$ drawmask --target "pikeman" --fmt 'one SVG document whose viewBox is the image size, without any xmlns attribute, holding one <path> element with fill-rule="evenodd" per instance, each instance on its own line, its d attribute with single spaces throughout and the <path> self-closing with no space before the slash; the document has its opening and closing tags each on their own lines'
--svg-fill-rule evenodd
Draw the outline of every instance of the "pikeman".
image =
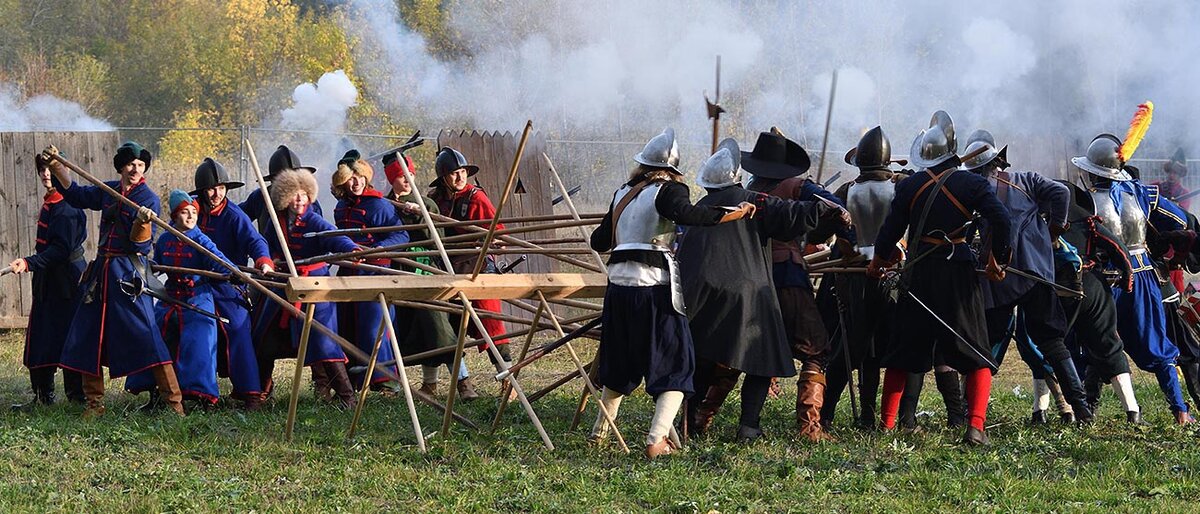
<svg viewBox="0 0 1200 514">
<path fill-rule="evenodd" d="M 148 257 L 152 248 L 152 229 L 150 220 L 160 208 L 160 199 L 145 182 L 145 175 L 152 162 L 152 154 L 136 143 L 129 141 L 118 148 L 112 162 L 121 180 L 106 182 L 110 187 L 142 207 L 136 210 L 126 206 L 97 186 L 75 185 L 66 166 L 51 165 L 53 184 L 67 203 L 77 208 L 101 211 L 100 237 L 97 257 L 89 266 L 81 280 L 80 302 L 67 335 L 60 366 L 83 374 L 83 387 L 87 403 L 84 417 L 98 417 L 105 413 L 103 367 L 108 366 L 110 377 L 116 378 L 151 369 L 161 398 L 168 408 L 180 416 L 184 414 L 179 386 L 170 354 L 157 328 L 151 298 L 146 295 L 130 296 L 122 283 L 148 282 L 150 273 Z M 58 150 L 51 146 L 45 152 L 55 156 Z"/>
<path fill-rule="evenodd" d="M 400 224 L 395 207 L 384 199 L 382 192 L 372 187 L 373 169 L 353 148 L 342 157 L 332 178 L 331 191 L 338 200 L 334 213 L 337 228 L 354 229 L 395 226 Z M 371 355 L 382 322 L 394 323 L 394 311 L 390 305 L 386 311 L 375 301 L 337 304 L 339 333 L 366 354 Z M 349 236 L 353 242 L 363 248 L 403 244 L 410 240 L 406 231 L 397 230 L 383 233 L 360 233 Z M 370 389 L 392 393 L 398 391 L 398 384 L 387 384 L 391 379 L 384 374 L 385 367 L 380 366 L 369 380 L 357 373 L 350 378 L 356 388 L 361 388 L 366 381 Z M 378 362 L 390 362 L 396 360 L 390 344 L 380 344 Z M 338 270 L 338 276 L 374 275 L 378 273 L 343 267 Z M 366 264 L 390 268 L 391 259 L 366 259 Z M 391 365 L 392 372 L 398 373 L 397 367 Z M 367 362 L 356 362 L 361 366 L 367 366 Z"/>
<path fill-rule="evenodd" d="M 849 370 L 858 369 L 859 375 L 860 418 L 854 421 L 861 427 L 874 427 L 881 369 L 880 362 L 890 335 L 894 300 L 876 278 L 853 274 L 839 277 L 838 296 L 845 308 L 846 351 L 833 352 L 828 371 L 828 382 L 821 411 L 821 423 L 827 427 L 832 425 L 838 401 L 849 380 Z M 890 141 L 880 127 L 876 126 L 863 135 L 856 146 L 846 153 L 845 162 L 859 169 L 859 175 L 836 191 L 835 195 L 844 202 L 851 217 L 858 244 L 856 250 L 869 260 L 877 253 L 873 245 L 895 196 L 895 184 L 905 175 L 890 168 L 892 162 Z M 843 344 L 835 340 L 834 345 Z"/>
<path fill-rule="evenodd" d="M 1021 308 L 1024 329 L 1046 362 L 1053 369 L 1055 378 L 1079 423 L 1092 422 L 1092 412 L 1086 401 L 1084 390 L 1070 353 L 1064 344 L 1067 328 L 1067 318 L 1058 299 L 1052 241 L 1066 232 L 1071 194 L 1065 186 L 1034 172 L 1008 170 L 1007 146 L 996 150 L 991 133 L 977 130 L 969 140 L 965 153 L 973 156 L 963 163 L 963 168 L 987 179 L 996 192 L 996 196 L 1007 209 L 1012 229 L 1007 232 L 1010 238 L 1005 245 L 1011 249 L 1009 266 L 1029 276 L 1018 276 L 1015 271 L 999 282 L 980 280 L 984 293 L 988 337 L 998 363 L 1003 352 L 997 350 L 1008 345 L 1016 308 Z M 999 236 L 985 220 L 979 227 L 983 253 L 987 255 Z"/>
<path fill-rule="evenodd" d="M 743 158 L 734 139 L 726 139 L 699 169 L 697 183 L 708 192 L 696 205 L 719 207 L 749 203 L 756 206 L 754 219 L 705 227 L 688 227 L 682 237 L 678 253 L 681 280 L 697 357 L 696 391 L 709 391 L 707 378 L 718 365 L 733 371 L 733 382 L 741 372 L 747 374 L 741 390 L 741 412 L 736 438 L 740 442 L 750 442 L 764 435 L 759 422 L 772 377 L 790 377 L 796 374 L 789 337 L 764 250 L 772 240 L 791 241 L 809 231 L 824 230 L 826 239 L 832 228 L 849 221 L 836 204 L 817 201 L 787 201 L 740 187 L 740 164 L 756 158 L 755 167 L 761 173 L 773 165 L 779 175 L 797 174 L 807 170 L 808 156 L 800 145 L 790 144 L 774 134 L 763 133 L 754 151 Z M 806 360 L 798 394 L 798 416 L 808 415 L 800 406 L 821 398 L 820 388 L 805 389 L 810 384 L 822 385 L 822 365 Z M 706 415 L 694 425 L 698 433 L 708 430 L 724 396 L 717 398 L 705 393 L 697 410 Z M 816 409 L 809 424 L 801 423 L 803 436 L 821 440 L 807 432 L 812 427 L 821 432 Z M 785 152 L 770 152 L 767 147 Z"/>
<path fill-rule="evenodd" d="M 205 410 L 214 407 L 219 397 L 217 378 L 217 339 L 218 323 L 214 316 L 214 300 L 211 280 L 197 274 L 168 271 L 165 293 L 179 302 L 158 302 L 155 311 L 159 331 L 172 354 L 182 396 Z M 218 272 L 226 271 L 225 267 L 202 254 L 172 234 L 167 233 L 160 236 L 155 244 L 155 259 L 157 263 L 173 267 Z M 170 192 L 168 203 L 173 227 L 223 260 L 229 262 L 216 245 L 196 227 L 200 204 L 187 192 L 177 189 Z M 151 397 L 150 402 L 144 409 L 149 410 L 157 407 L 153 378 L 147 371 L 128 376 L 124 389 L 134 394 L 149 390 Z"/>
<path fill-rule="evenodd" d="M 286 169 L 276 174 L 271 190 L 271 199 L 276 208 L 287 245 L 294 259 L 304 259 L 332 253 L 345 253 L 359 250 L 359 246 L 345 236 L 306 238 L 303 234 L 337 229 L 309 207 L 318 193 L 316 180 L 310 171 L 302 169 Z M 264 394 L 270 394 L 275 359 L 293 357 L 297 351 L 304 321 L 285 312 L 274 302 L 256 306 L 255 323 L 253 327 L 254 340 L 258 342 L 258 361 Z M 335 341 L 319 331 L 312 331 L 304 362 L 312 371 L 313 387 L 318 398 L 325 401 L 337 401 L 342 408 L 352 408 L 357 402 L 346 368 L 347 357 Z M 322 302 L 315 305 L 314 319 L 332 330 L 337 330 L 336 307 L 329 303 Z M 329 276 L 328 265 L 322 262 L 295 266 L 300 276 Z M 269 248 L 276 261 L 284 260 L 281 243 L 273 230 L 266 237 Z"/>
<path fill-rule="evenodd" d="M 50 166 L 62 166 L 56 161 L 52 164 L 40 153 L 35 159 L 35 167 L 40 183 L 46 192 L 38 215 L 34 255 L 13 260 L 9 265 L 12 272 L 17 274 L 32 271 L 32 305 L 26 332 L 23 364 L 29 369 L 31 386 L 35 397 L 26 403 L 12 406 L 13 410 L 29 410 L 38 404 L 49 405 L 55 402 L 54 378 L 60 359 L 69 324 L 63 321 L 71 318 L 77 299 L 79 279 L 86 265 L 82 245 L 86 235 L 86 217 L 81 210 L 63 201 L 63 196 L 52 184 Z M 63 369 L 64 392 L 67 398 L 74 403 L 85 403 L 81 375 L 75 371 Z"/>
<path fill-rule="evenodd" d="M 622 399 L 645 381 L 646 392 L 655 398 L 655 411 L 646 440 L 645 455 L 651 459 L 674 451 L 676 447 L 667 436 L 685 395 L 693 392 L 694 350 L 684 306 L 678 270 L 671 249 L 676 233 L 676 224 L 708 226 L 737 220 L 754 213 L 754 204 L 743 202 L 732 210 L 716 206 L 693 205 L 678 168 L 679 154 L 673 129 L 668 129 L 650 140 L 633 159 L 637 164 L 626 183 L 616 191 L 608 212 L 590 236 L 590 246 L 598 252 L 612 251 L 607 267 L 609 279 L 602 314 L 603 328 L 599 350 L 598 381 L 604 388 L 601 399 L 606 411 L 615 417 Z M 589 437 L 589 441 L 598 442 L 608 437 L 608 425 L 600 413 Z"/>
<path fill-rule="evenodd" d="M 900 250 L 894 247 L 908 229 L 909 258 L 899 277 L 901 293 L 895 312 L 894 336 L 882 361 L 886 369 L 883 387 L 881 420 L 884 430 L 893 430 L 908 373 L 926 373 L 937 364 L 944 364 L 966 375 L 966 395 L 969 422 L 963 442 L 972 445 L 989 444 L 984 428 L 993 372 L 997 371 L 988 346 L 983 297 L 975 266 L 976 258 L 967 242 L 965 228 L 978 211 L 989 223 L 993 239 L 986 269 L 989 280 L 1002 281 L 1009 254 L 1010 217 L 986 178 L 960 170 L 953 121 L 943 110 L 935 112 L 928 127 L 914 139 L 909 159 L 921 170 L 897 184 L 892 206 L 875 241 L 875 254 L 866 272 L 877 279 L 900 260 Z"/>
<path fill-rule="evenodd" d="M 456 332 L 445 312 L 405 307 L 395 307 L 395 324 L 401 354 L 410 355 L 434 349 L 456 346 Z M 416 198 L 420 193 L 403 172 L 406 167 L 415 177 L 415 168 L 410 157 L 402 154 L 403 164 L 397 157 L 397 152 L 383 156 L 384 170 L 392 189 L 386 197 L 399 204 L 396 208 L 396 214 L 404 225 L 416 225 L 424 223 L 418 200 L 422 201 L 431 214 L 440 214 L 436 203 L 429 197 Z M 404 361 L 409 365 L 421 365 L 423 379 L 419 391 L 432 397 L 436 395 L 439 367 L 443 365 L 450 367 L 454 359 L 454 352 L 448 352 L 418 361 Z M 469 376 L 465 362 L 461 360 L 457 374 L 450 370 L 456 384 L 466 380 Z M 432 236 L 427 230 L 412 230 L 409 238 L 414 241 L 428 241 Z M 440 260 L 422 256 L 412 259 L 428 266 L 444 267 Z M 428 271 L 413 267 L 407 267 L 397 263 L 393 267 L 421 274 L 429 274 Z M 428 251 L 426 247 L 416 246 L 408 249 L 413 252 Z M 477 394 L 472 397 L 460 397 L 465 401 L 477 399 Z M 458 388 L 462 391 L 475 392 L 470 388 Z M 444 234 L 444 230 L 438 228 L 438 235 Z"/>
<path fill-rule="evenodd" d="M 227 195 L 230 190 L 242 187 L 243 183 L 231 180 L 224 166 L 211 158 L 206 158 L 196 169 L 192 194 L 199 199 L 200 209 L 197 226 L 232 263 L 243 265 L 252 260 L 257 268 L 264 272 L 275 271 L 266 242 L 251 220 L 238 205 L 229 201 Z M 218 376 L 229 378 L 233 388 L 232 397 L 242 401 L 242 407 L 247 410 L 257 410 L 264 402 L 254 344 L 251 338 L 250 296 L 245 286 L 226 281 L 215 281 L 208 284 L 212 289 L 215 312 L 230 321 L 217 325 L 217 364 Z"/>
<path fill-rule="evenodd" d="M 268 175 L 263 177 L 264 181 L 270 183 L 282 172 L 286 170 L 306 170 L 314 174 L 318 171 L 315 167 L 302 165 L 299 156 L 285 145 L 280 145 L 270 157 L 268 164 Z M 271 231 L 270 219 L 266 217 L 269 213 L 261 190 L 256 189 L 250 192 L 243 202 L 239 204 L 240 209 L 252 220 L 256 222 L 260 232 L 265 233 Z M 314 211 L 318 216 L 323 216 L 323 212 L 317 197 L 312 197 L 309 209 Z"/>
<path fill-rule="evenodd" d="M 1152 229 L 1159 233 L 1186 229 L 1187 214 L 1173 202 L 1161 196 L 1157 187 L 1144 185 L 1125 170 L 1125 164 L 1140 142 L 1140 136 L 1135 136 L 1125 143 L 1112 134 L 1101 134 L 1091 141 L 1085 155 L 1071 159 L 1087 189 L 1087 194 L 1077 195 L 1077 200 L 1090 200 L 1090 210 L 1104 222 L 1128 250 L 1124 254 L 1110 255 L 1108 259 L 1128 261 L 1132 273 L 1113 289 L 1117 314 L 1117 328 L 1126 351 L 1138 367 L 1154 373 L 1177 423 L 1186 424 L 1194 421 L 1183 398 L 1175 363 L 1180 349 L 1168 338 L 1162 293 L 1147 245 L 1147 231 Z M 1140 115 L 1148 106 L 1140 109 L 1134 125 L 1141 119 L 1148 123 L 1148 117 Z"/>
<path fill-rule="evenodd" d="M 469 178 L 478 173 L 479 167 L 469 163 L 462 153 L 450 147 L 441 147 L 434 162 L 437 176 L 429 185 L 433 190 L 429 196 L 435 201 L 441 213 L 459 221 L 480 221 L 485 228 L 495 215 L 496 209 L 482 188 L 469 182 Z M 481 321 L 496 345 L 502 358 L 506 361 L 511 361 L 508 340 L 496 338 L 505 333 L 505 326 L 502 320 L 484 317 Z M 477 258 L 476 254 L 451 258 L 455 273 L 471 273 Z M 492 313 L 501 313 L 501 302 L 496 299 L 470 300 L 476 309 Z M 468 377 L 458 381 L 459 395 L 464 401 L 480 397 L 473 387 L 472 380 Z M 490 254 L 486 259 L 483 273 L 498 273 L 495 260 Z M 449 228 L 445 232 L 450 236 L 472 233 L 465 228 Z M 470 336 L 477 338 L 482 337 L 473 324 L 469 326 Z M 457 315 L 451 315 L 451 324 L 457 324 Z M 497 230 L 505 229 L 503 224 L 497 224 Z M 486 351 L 485 347 L 481 344 L 479 351 Z M 489 359 L 494 359 L 493 354 L 488 353 Z"/>
</svg>

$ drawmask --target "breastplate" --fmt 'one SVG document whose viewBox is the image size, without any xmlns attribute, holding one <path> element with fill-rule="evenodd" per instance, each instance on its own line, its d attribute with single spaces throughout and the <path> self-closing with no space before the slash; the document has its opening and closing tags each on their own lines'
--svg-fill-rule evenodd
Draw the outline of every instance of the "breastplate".
<svg viewBox="0 0 1200 514">
<path fill-rule="evenodd" d="M 1091 195 L 1096 206 L 1096 214 L 1102 218 L 1106 227 L 1114 233 L 1128 248 L 1143 247 L 1146 242 L 1147 218 L 1135 196 L 1127 192 L 1123 192 L 1120 213 L 1117 209 L 1111 198 L 1109 189 L 1091 191 Z"/>
<path fill-rule="evenodd" d="M 871 249 L 882 225 L 888 213 L 895 194 L 895 184 L 889 181 L 871 181 L 859 183 L 853 183 L 849 188 L 847 194 L 847 208 L 852 218 L 860 248 Z"/>
<path fill-rule="evenodd" d="M 645 187 L 632 201 L 627 204 L 617 221 L 614 250 L 642 249 L 647 250 L 670 251 L 675 238 L 675 224 L 659 215 L 655 204 L 657 195 L 661 189 L 662 184 L 658 183 Z M 632 189 L 628 186 L 623 186 L 614 197 L 614 205 L 622 200 Z"/>
</svg>

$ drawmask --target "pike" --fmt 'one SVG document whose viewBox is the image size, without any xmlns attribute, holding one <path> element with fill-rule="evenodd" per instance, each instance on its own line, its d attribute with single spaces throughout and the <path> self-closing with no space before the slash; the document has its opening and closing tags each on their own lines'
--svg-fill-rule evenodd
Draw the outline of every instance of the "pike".
<svg viewBox="0 0 1200 514">
<path fill-rule="evenodd" d="M 0 269 L 0 276 L 3 276 L 8 274 L 13 273 L 12 266 L 7 266 L 2 269 Z"/>
<path fill-rule="evenodd" d="M 818 166 L 817 174 L 815 182 L 819 184 L 823 184 L 822 179 L 827 148 L 829 140 L 829 133 L 830 129 L 837 83 L 838 71 L 836 68 L 832 74 L 831 87 L 824 132 L 824 138 Z"/>
<path fill-rule="evenodd" d="M 207 311 L 191 304 L 169 296 L 146 286 L 144 281 L 140 277 L 135 276 L 133 281 L 121 280 L 118 281 L 122 292 L 134 299 L 138 299 L 143 293 L 168 305 L 177 306 L 191 311 L 224 324 L 231 322 L 226 318 L 220 316 L 215 313 Z"/>
<path fill-rule="evenodd" d="M 558 348 L 581 336 L 585 333 L 599 326 L 603 321 L 598 317 L 560 338 L 539 348 L 523 360 L 512 365 L 508 369 L 496 374 L 495 381 L 504 381 L 509 376 L 514 373 L 538 360 Z"/>
<path fill-rule="evenodd" d="M 720 97 L 720 65 L 721 57 L 717 54 L 716 61 L 715 96 L 713 100 L 709 100 L 706 93 L 704 94 L 708 116 L 712 121 L 712 136 L 710 153 L 716 153 L 719 137 L 719 123 L 720 115 L 726 111 L 719 105 Z"/>
<path fill-rule="evenodd" d="M 421 139 L 419 129 L 403 144 L 397 147 L 369 156 L 366 160 L 370 161 L 380 159 L 385 156 L 394 153 L 401 153 L 407 150 L 420 146 L 424 144 L 424 139 Z"/>
<path fill-rule="evenodd" d="M 566 192 L 566 196 L 573 196 L 581 191 L 581 185 L 577 185 Z M 551 205 L 556 205 L 564 201 L 566 197 L 563 195 L 559 195 L 552 200 Z"/>
</svg>

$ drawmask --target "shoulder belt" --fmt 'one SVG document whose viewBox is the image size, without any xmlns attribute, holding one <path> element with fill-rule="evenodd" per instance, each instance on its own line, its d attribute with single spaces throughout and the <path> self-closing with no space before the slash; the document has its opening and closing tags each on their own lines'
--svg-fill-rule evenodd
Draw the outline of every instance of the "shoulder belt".
<svg viewBox="0 0 1200 514">
<path fill-rule="evenodd" d="M 630 203 L 647 187 L 656 182 L 643 180 L 632 187 L 630 191 L 623 197 L 618 202 L 613 208 L 612 219 L 612 246 L 616 246 L 617 228 L 617 224 L 621 215 L 626 207 Z"/>
<path fill-rule="evenodd" d="M 909 234 L 909 248 L 916 248 L 917 239 L 924 235 L 923 230 L 935 199 L 939 193 L 944 191 L 953 204 L 969 219 L 971 215 L 945 187 L 945 183 L 952 174 L 956 172 L 958 168 L 953 168 L 938 174 L 928 173 L 929 179 L 918 190 L 914 196 L 909 208 L 911 212 L 923 192 L 931 186 L 935 186 L 931 192 L 924 205 L 922 213 L 915 226 L 915 230 Z"/>
</svg>

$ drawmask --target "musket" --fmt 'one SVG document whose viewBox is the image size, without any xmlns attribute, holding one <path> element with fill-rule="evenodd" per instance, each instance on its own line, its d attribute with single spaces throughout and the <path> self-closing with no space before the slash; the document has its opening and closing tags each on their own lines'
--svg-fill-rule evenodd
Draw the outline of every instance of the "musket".
<svg viewBox="0 0 1200 514">
<path fill-rule="evenodd" d="M 133 281 L 119 280 L 118 282 L 122 291 L 133 299 L 136 299 L 143 294 L 145 294 L 166 304 L 180 307 L 191 311 L 225 324 L 229 323 L 228 319 L 220 316 L 215 313 L 204 310 L 185 301 L 182 301 L 145 286 L 145 282 L 139 277 L 135 276 Z"/>
<path fill-rule="evenodd" d="M 719 123 L 720 115 L 726 111 L 719 105 L 720 95 L 720 55 L 716 55 L 716 73 L 715 96 L 712 101 L 709 100 L 706 93 L 704 94 L 708 116 L 712 121 L 712 134 L 711 149 L 710 153 L 715 153 L 717 149 L 719 134 Z"/>
<path fill-rule="evenodd" d="M 1177 203 L 1189 199 L 1198 195 L 1200 195 L 1200 189 L 1186 193 L 1179 196 L 1175 198 L 1168 198 L 1173 202 Z"/>
<path fill-rule="evenodd" d="M 394 153 L 402 153 L 410 149 L 420 146 L 424 144 L 424 140 L 420 138 L 420 131 L 418 130 L 411 136 L 407 142 L 397 147 L 369 156 L 366 160 L 371 161 L 376 159 L 380 159 L 385 156 Z"/>
<path fill-rule="evenodd" d="M 510 272 L 517 266 L 523 263 L 528 259 L 528 255 L 522 254 L 521 256 L 511 262 L 507 263 L 502 263 L 502 265 L 498 267 L 497 272 L 499 274 L 506 274 Z"/>
<path fill-rule="evenodd" d="M 581 186 L 579 184 L 567 191 L 567 196 L 573 196 L 581 190 Z M 566 199 L 563 195 L 559 195 L 553 199 L 551 205 L 556 205 L 560 203 Z"/>
<path fill-rule="evenodd" d="M 1084 292 L 1066 287 L 1026 271 L 1010 267 L 1005 267 L 1003 271 L 1049 286 L 1055 290 L 1066 293 L 1072 297 L 1080 299 L 1085 297 Z M 986 270 L 977 269 L 976 271 L 980 273 L 986 273 Z"/>
<path fill-rule="evenodd" d="M 3 276 L 8 274 L 13 273 L 12 266 L 7 266 L 2 269 L 0 269 L 0 276 Z"/>
</svg>

